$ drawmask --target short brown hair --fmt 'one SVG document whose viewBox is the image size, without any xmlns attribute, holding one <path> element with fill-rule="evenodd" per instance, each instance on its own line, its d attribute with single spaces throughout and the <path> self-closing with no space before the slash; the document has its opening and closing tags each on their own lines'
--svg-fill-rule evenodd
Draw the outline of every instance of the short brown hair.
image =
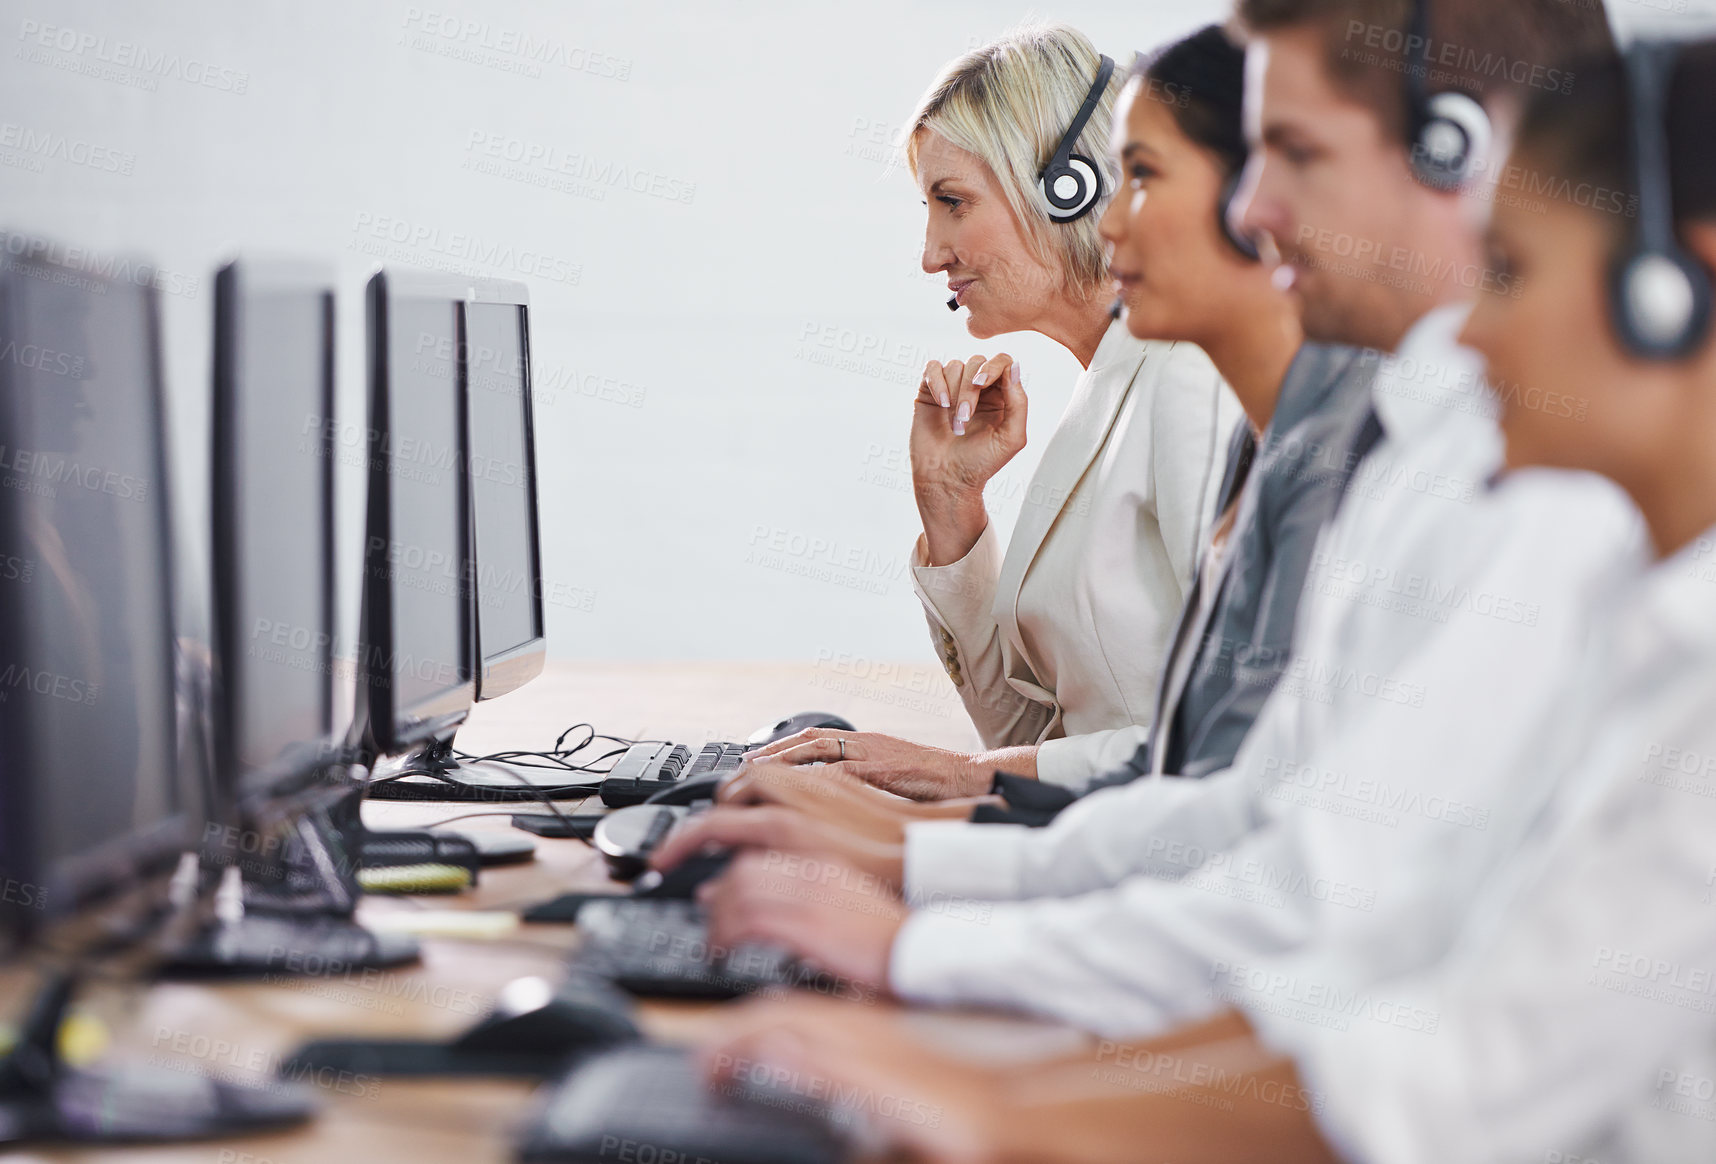
<svg viewBox="0 0 1716 1164">
<path fill-rule="evenodd" d="M 1430 89 L 1458 89 L 1483 102 L 1506 93 L 1522 97 L 1533 92 L 1572 91 L 1578 77 L 1560 66 L 1570 59 L 1615 48 L 1603 0 L 1238 0 L 1238 18 L 1247 31 L 1264 34 L 1308 26 L 1321 28 L 1328 71 L 1338 90 L 1376 111 L 1386 127 L 1403 137 L 1407 130 L 1404 67 L 1425 63 L 1422 49 L 1407 46 L 1406 38 L 1416 3 L 1428 3 Z"/>
<path fill-rule="evenodd" d="M 1515 153 L 1550 166 L 1564 182 L 1539 184 L 1563 200 L 1595 210 L 1614 209 L 1617 222 L 1630 233 L 1637 214 L 1638 185 L 1634 163 L 1633 104 L 1624 63 L 1615 53 L 1584 58 L 1578 65 L 1583 82 L 1571 100 L 1553 100 L 1541 95 L 1526 105 L 1518 131 Z M 1716 38 L 1682 43 L 1667 95 L 1665 118 L 1672 209 L 1676 222 L 1716 220 L 1716 152 L 1708 148 L 1709 125 L 1716 122 Z M 1613 191 L 1612 200 L 1590 197 L 1592 191 Z"/>
</svg>

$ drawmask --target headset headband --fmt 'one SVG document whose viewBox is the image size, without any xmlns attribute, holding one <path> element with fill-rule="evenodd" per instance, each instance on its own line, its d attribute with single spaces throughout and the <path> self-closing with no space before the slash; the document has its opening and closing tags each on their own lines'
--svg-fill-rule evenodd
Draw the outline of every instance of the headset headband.
<svg viewBox="0 0 1716 1164">
<path fill-rule="evenodd" d="M 1691 354 L 1709 337 L 1713 294 L 1710 270 L 1680 243 L 1675 227 L 1668 124 L 1668 102 L 1680 46 L 1672 41 L 1634 40 L 1625 53 L 1626 82 L 1631 108 L 1631 151 L 1638 201 L 1637 224 L 1630 242 L 1617 258 L 1611 274 L 1611 306 L 1617 332 L 1627 349 L 1645 360 L 1675 360 Z"/>
<path fill-rule="evenodd" d="M 1639 239 L 1650 250 L 1665 250 L 1678 246 L 1673 227 L 1672 194 L 1669 178 L 1670 164 L 1667 128 L 1667 95 L 1678 49 L 1673 43 L 1640 40 L 1628 47 L 1626 75 L 1633 112 L 1633 157 L 1639 202 Z"/>
<path fill-rule="evenodd" d="M 1101 55 L 1097 75 L 1081 107 L 1057 146 L 1049 161 L 1039 175 L 1040 180 L 1052 172 L 1064 169 L 1069 165 L 1078 139 L 1096 110 L 1112 78 L 1116 63 L 1106 55 Z"/>
<path fill-rule="evenodd" d="M 1468 183 L 1485 161 L 1493 138 L 1493 127 L 1482 103 L 1470 94 L 1456 90 L 1433 91 L 1428 81 L 1432 56 L 1429 0 L 1414 0 L 1406 32 L 1404 82 L 1408 118 L 1407 133 L 1413 173 L 1422 184 L 1440 191 L 1456 191 Z M 1499 4 L 1517 0 L 1490 0 Z"/>
<path fill-rule="evenodd" d="M 1404 47 L 1408 56 L 1405 69 L 1408 112 L 1411 122 L 1408 128 L 1409 137 L 1416 139 L 1429 117 L 1430 93 L 1428 83 L 1428 65 L 1430 58 L 1430 42 L 1429 0 L 1412 0 L 1412 11 L 1406 32 L 1407 38 Z M 1413 59 L 1413 45 L 1419 46 L 1418 59 Z M 1426 66 L 1422 71 L 1415 66 L 1420 62 Z"/>
</svg>

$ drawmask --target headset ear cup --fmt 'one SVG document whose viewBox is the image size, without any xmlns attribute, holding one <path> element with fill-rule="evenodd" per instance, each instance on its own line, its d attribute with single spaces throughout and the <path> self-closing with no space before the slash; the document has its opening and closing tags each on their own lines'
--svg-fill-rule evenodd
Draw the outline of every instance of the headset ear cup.
<svg viewBox="0 0 1716 1164">
<path fill-rule="evenodd" d="M 1058 223 L 1070 223 L 1081 218 L 1097 205 L 1102 195 L 1103 189 L 1100 169 L 1094 161 L 1082 155 L 1071 155 L 1065 167 L 1052 167 L 1044 172 L 1041 182 L 1041 191 L 1046 211 L 1051 220 Z"/>
<path fill-rule="evenodd" d="M 1626 349 L 1643 359 L 1670 360 L 1691 355 L 1710 335 L 1714 292 L 1710 272 L 1685 254 L 1643 249 L 1627 251 L 1615 264 L 1611 273 L 1611 311 L 1616 331 Z"/>
<path fill-rule="evenodd" d="M 1096 110 L 1113 77 L 1115 66 L 1113 59 L 1101 54 L 1095 77 L 1080 108 L 1069 124 L 1039 176 L 1040 194 L 1045 212 L 1052 221 L 1063 224 L 1079 220 L 1099 203 L 1104 192 L 1100 167 L 1088 157 L 1073 152 L 1076 143 Z"/>
<path fill-rule="evenodd" d="M 1235 203 L 1245 178 L 1243 167 L 1231 175 L 1224 184 L 1217 207 L 1220 225 L 1224 237 L 1242 256 L 1252 261 L 1261 261 L 1261 254 L 1256 241 L 1247 234 L 1235 220 Z"/>
<path fill-rule="evenodd" d="M 1424 185 L 1440 190 L 1454 190 L 1466 184 L 1487 161 L 1494 136 L 1490 118 L 1481 104 L 1467 94 L 1449 91 L 1435 94 L 1426 101 L 1419 129 L 1412 144 L 1411 162 L 1415 176 Z"/>
</svg>

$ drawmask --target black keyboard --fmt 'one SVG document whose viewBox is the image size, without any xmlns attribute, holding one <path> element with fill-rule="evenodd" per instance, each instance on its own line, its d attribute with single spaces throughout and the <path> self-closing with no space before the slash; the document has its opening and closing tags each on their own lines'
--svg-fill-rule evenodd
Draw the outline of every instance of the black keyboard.
<svg viewBox="0 0 1716 1164">
<path fill-rule="evenodd" d="M 717 1161 L 733 1164 L 838 1164 L 850 1156 L 849 1144 L 864 1142 L 862 1117 L 832 1105 L 816 1095 L 795 1093 L 788 1088 L 712 1087 L 703 1078 L 691 1051 L 645 1044 L 599 1053 L 570 1070 L 563 1079 L 542 1089 L 535 1114 L 521 1134 L 518 1150 L 521 1161 L 566 1164 L 612 1164 L 614 1160 Z"/>
<path fill-rule="evenodd" d="M 576 921 L 581 941 L 573 964 L 601 975 L 636 995 L 721 1000 L 776 986 L 800 986 L 839 994 L 839 983 L 805 966 L 780 948 L 749 944 L 724 949 L 711 947 L 702 907 L 689 900 L 623 898 L 610 901 L 589 901 L 581 906 Z"/>
<path fill-rule="evenodd" d="M 719 774 L 738 769 L 748 748 L 743 743 L 711 742 L 703 746 L 694 757 L 686 744 L 644 743 L 632 745 L 619 759 L 601 783 L 599 796 L 608 807 L 624 807 L 642 803 L 655 793 L 694 778 Z"/>
</svg>

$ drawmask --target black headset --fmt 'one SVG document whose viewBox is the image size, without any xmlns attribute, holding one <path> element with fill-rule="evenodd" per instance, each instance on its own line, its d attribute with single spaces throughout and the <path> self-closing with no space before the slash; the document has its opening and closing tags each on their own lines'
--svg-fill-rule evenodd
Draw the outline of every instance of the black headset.
<svg viewBox="0 0 1716 1164">
<path fill-rule="evenodd" d="M 1638 226 L 1630 242 L 1616 258 L 1611 271 L 1611 311 L 1618 336 L 1629 351 L 1646 360 L 1673 360 L 1692 354 L 1709 334 L 1712 314 L 1712 280 L 1710 271 L 1680 244 L 1675 228 L 1666 109 L 1679 47 L 1667 41 L 1638 40 L 1628 48 L 1625 63 L 1631 110 L 1632 157 L 1638 197 Z"/>
<path fill-rule="evenodd" d="M 1422 58 L 1419 62 L 1407 61 L 1404 69 L 1411 165 L 1414 176 L 1422 184 L 1438 191 L 1455 191 L 1467 184 L 1486 161 L 1494 135 L 1491 121 L 1481 102 L 1468 94 L 1451 90 L 1432 92 L 1429 85 L 1430 53 L 1430 0 L 1415 0 L 1404 48 L 1421 45 Z"/>
<path fill-rule="evenodd" d="M 1039 175 L 1039 185 L 1046 212 L 1052 221 L 1065 224 L 1076 221 L 1091 211 L 1103 197 L 1104 189 L 1099 166 L 1087 156 L 1073 153 L 1079 138 L 1106 91 L 1115 69 L 1114 60 L 1102 54 L 1096 77 L 1080 109 L 1046 165 Z"/>
</svg>

